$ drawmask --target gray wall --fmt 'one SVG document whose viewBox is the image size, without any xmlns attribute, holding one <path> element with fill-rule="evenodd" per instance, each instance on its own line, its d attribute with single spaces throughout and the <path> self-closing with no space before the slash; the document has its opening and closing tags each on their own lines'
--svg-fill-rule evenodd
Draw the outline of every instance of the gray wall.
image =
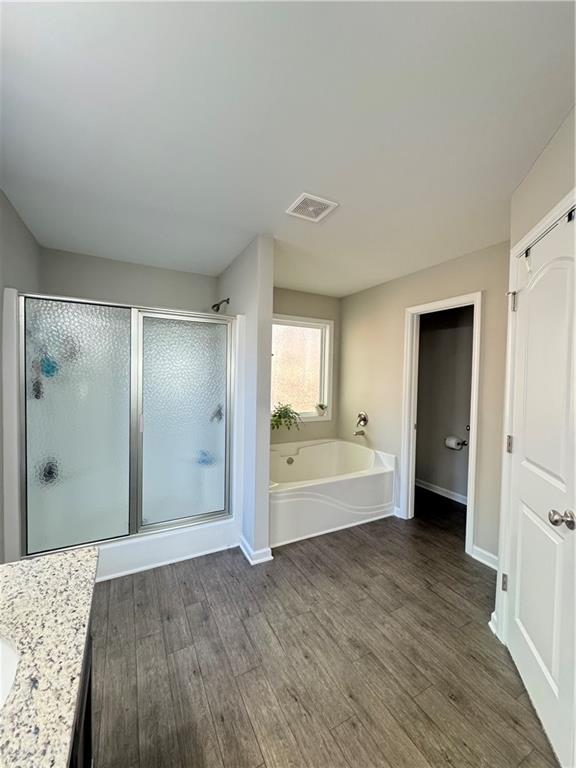
<svg viewBox="0 0 576 768">
<path fill-rule="evenodd" d="M 443 445 L 445 437 L 452 434 L 467 439 L 466 427 L 469 423 L 470 413 L 471 374 L 474 312 L 471 306 L 422 315 L 420 321 L 417 418 L 416 479 L 463 496 L 467 494 L 468 448 L 458 451 L 450 450 Z"/>
<path fill-rule="evenodd" d="M 273 301 L 273 239 L 267 236 L 259 236 L 244 250 L 218 278 L 218 294 L 231 299 L 227 314 L 244 315 L 244 330 L 242 342 L 243 354 L 238 356 L 237 401 L 236 426 L 243 430 L 243 442 L 232 464 L 241 467 L 242 535 L 245 543 L 255 552 L 269 549 L 269 503 L 270 417 L 271 345 Z"/>
<path fill-rule="evenodd" d="M 513 194 L 511 202 L 511 244 L 514 245 L 526 235 L 557 203 L 575 187 L 576 166 L 575 161 L 575 112 L 573 108 L 536 161 L 528 174 Z"/>
<path fill-rule="evenodd" d="M 481 290 L 483 294 L 481 341 L 477 476 L 474 544 L 490 553 L 497 553 L 499 516 L 503 418 L 507 301 L 508 243 L 502 243 L 442 264 L 346 297 L 342 303 L 342 317 L 339 433 L 343 438 L 350 439 L 350 426 L 361 409 L 369 414 L 366 444 L 400 457 L 405 311 L 407 307 Z"/>
<path fill-rule="evenodd" d="M 341 300 L 337 298 L 279 288 L 274 288 L 274 314 L 287 315 L 330 320 L 334 321 L 333 366 L 333 383 L 332 414 L 330 419 L 305 423 L 301 425 L 299 431 L 282 429 L 273 431 L 271 435 L 271 442 L 276 443 L 331 438 L 336 438 L 338 434 L 339 378 L 340 322 Z"/>
<path fill-rule="evenodd" d="M 56 250 L 40 248 L 40 279 L 43 293 L 145 306 L 200 311 L 210 311 L 210 306 L 216 299 L 217 278 L 185 272 L 147 266 Z"/>
<path fill-rule="evenodd" d="M 8 287 L 16 288 L 23 291 L 37 291 L 40 286 L 39 259 L 39 247 L 35 239 L 22 220 L 4 193 L 0 191 L 0 280 L 3 288 Z"/>
<path fill-rule="evenodd" d="M 2 306 L 4 288 L 9 287 L 31 292 L 38 291 L 40 286 L 39 277 L 39 248 L 36 241 L 4 193 L 0 190 L 0 294 Z M 3 522 L 3 496 L 0 492 L 0 562 L 4 561 Z M 2 441 L 0 441 L 0 486 L 3 490 L 3 465 L 2 461 L 3 453 Z M 2 402 L 2 379 L 0 375 L 0 420 L 3 425 Z M 2 311 L 0 311 L 0 339 L 2 327 Z"/>
</svg>

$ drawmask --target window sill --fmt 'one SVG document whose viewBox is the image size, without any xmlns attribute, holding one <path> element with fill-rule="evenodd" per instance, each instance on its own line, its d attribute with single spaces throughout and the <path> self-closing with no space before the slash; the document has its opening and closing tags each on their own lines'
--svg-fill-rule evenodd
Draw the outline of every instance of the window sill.
<svg viewBox="0 0 576 768">
<path fill-rule="evenodd" d="M 331 415 L 326 415 L 322 416 L 314 414 L 300 414 L 300 418 L 303 423 L 314 422 L 330 422 L 332 419 Z"/>
<path fill-rule="evenodd" d="M 327 414 L 322 416 L 314 414 L 301 414 L 301 418 L 303 422 L 318 422 L 327 421 L 325 422 L 331 421 L 331 416 Z"/>
</svg>

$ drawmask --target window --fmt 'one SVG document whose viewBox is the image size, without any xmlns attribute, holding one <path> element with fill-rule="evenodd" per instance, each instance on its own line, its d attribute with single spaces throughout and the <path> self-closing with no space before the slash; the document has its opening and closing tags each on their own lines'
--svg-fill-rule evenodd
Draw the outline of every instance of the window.
<svg viewBox="0 0 576 768">
<path fill-rule="evenodd" d="M 291 405 L 301 416 L 304 420 L 319 420 L 330 419 L 331 401 L 332 355 L 332 337 L 333 325 L 332 321 L 284 316 L 275 316 L 273 322 L 272 351 L 271 402 L 272 409 L 279 403 Z M 318 405 L 326 405 L 324 414 Z"/>
</svg>

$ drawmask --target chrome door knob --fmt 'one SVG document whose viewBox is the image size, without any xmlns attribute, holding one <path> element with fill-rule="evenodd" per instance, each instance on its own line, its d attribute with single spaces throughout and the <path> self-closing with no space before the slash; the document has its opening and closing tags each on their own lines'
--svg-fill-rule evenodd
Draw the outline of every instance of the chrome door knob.
<svg viewBox="0 0 576 768">
<path fill-rule="evenodd" d="M 563 515 L 555 509 L 551 509 L 548 514 L 548 518 L 550 523 L 554 526 L 560 526 L 564 522 Z"/>
<path fill-rule="evenodd" d="M 570 530 L 576 530 L 576 517 L 573 511 L 569 510 L 565 510 L 563 516 L 564 522 Z"/>
<path fill-rule="evenodd" d="M 548 514 L 548 519 L 553 526 L 558 527 L 565 523 L 570 530 L 574 530 L 576 527 L 576 517 L 571 510 L 567 510 L 563 513 L 553 509 L 551 509 Z"/>
</svg>

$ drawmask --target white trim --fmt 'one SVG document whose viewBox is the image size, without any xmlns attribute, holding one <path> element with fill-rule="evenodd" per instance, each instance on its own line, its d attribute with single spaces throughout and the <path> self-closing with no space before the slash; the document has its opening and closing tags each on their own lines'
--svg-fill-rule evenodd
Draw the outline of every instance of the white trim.
<svg viewBox="0 0 576 768">
<path fill-rule="evenodd" d="M 307 423 L 312 422 L 331 421 L 330 410 L 330 405 L 329 407 L 324 415 L 314 414 L 306 412 L 299 414 L 302 422 Z"/>
<path fill-rule="evenodd" d="M 331 421 L 333 411 L 334 345 L 334 321 L 329 319 L 315 318 L 291 315 L 273 314 L 272 324 L 285 325 L 297 327 L 307 327 L 320 329 L 323 334 L 322 362 L 323 366 L 321 382 L 321 395 L 328 407 L 323 416 L 312 412 L 299 413 L 304 423 L 310 422 Z"/>
<path fill-rule="evenodd" d="M 4 515 L 3 524 L 4 552 L 0 551 L 0 562 L 10 562 L 19 560 L 21 555 L 20 484 L 20 428 L 19 377 L 20 360 L 19 355 L 18 330 L 19 326 L 18 319 L 19 305 L 17 289 L 5 288 L 3 298 L 2 363 L 3 440 L 3 505 Z"/>
<path fill-rule="evenodd" d="M 221 520 L 131 536 L 96 545 L 99 550 L 97 577 L 100 581 L 161 566 L 167 564 L 238 546 L 239 542 L 239 520 L 231 516 Z"/>
<path fill-rule="evenodd" d="M 244 510 L 244 496 L 246 479 L 243 459 L 246 436 L 245 411 L 246 373 L 246 314 L 237 314 L 235 325 L 235 338 L 233 363 L 234 375 L 234 402 L 232 430 L 230 450 L 231 471 L 230 476 L 230 512 L 237 521 L 239 537 L 242 529 Z"/>
<path fill-rule="evenodd" d="M 401 511 L 401 509 L 399 506 L 395 506 L 394 509 L 394 516 L 399 517 L 397 518 L 405 519 Z"/>
<path fill-rule="evenodd" d="M 465 552 L 473 557 L 477 444 L 481 330 L 482 324 L 481 312 L 482 292 L 475 292 L 406 308 L 405 314 L 405 332 L 402 425 L 402 445 L 400 461 L 400 517 L 410 520 L 414 515 L 414 493 L 416 442 L 414 426 L 416 422 L 417 402 L 419 337 L 420 315 L 467 306 L 474 307 L 470 419 L 467 495 L 466 537 Z"/>
<path fill-rule="evenodd" d="M 533 244 L 535 240 L 539 239 L 547 229 L 568 213 L 570 209 L 576 205 L 576 189 L 573 189 L 558 202 L 522 239 L 511 248 L 511 258 L 516 258 L 520 256 Z"/>
<path fill-rule="evenodd" d="M 498 556 L 483 549 L 475 545 L 474 545 L 471 552 L 469 553 L 473 558 L 482 563 L 488 567 L 494 570 L 498 570 Z"/>
<path fill-rule="evenodd" d="M 503 574 L 508 572 L 508 565 L 510 561 L 509 528 L 510 521 L 507 512 L 510 506 L 510 496 L 511 488 L 510 479 L 511 461 L 512 455 L 506 450 L 506 436 L 513 433 L 513 401 L 515 344 L 517 315 L 508 308 L 508 319 L 506 353 L 505 390 L 504 412 L 502 442 L 502 467 L 500 501 L 499 545 L 499 567 L 495 603 L 495 611 L 499 618 L 498 622 L 495 626 L 498 638 L 505 644 L 507 640 L 507 612 L 508 594 L 500 588 Z M 509 291 L 515 291 L 517 284 L 517 274 L 519 262 L 511 253 L 509 267 Z"/>
<path fill-rule="evenodd" d="M 256 565 L 273 560 L 272 550 L 268 547 L 257 550 L 252 549 L 252 548 L 244 536 L 241 536 L 239 545 L 242 552 L 250 565 Z"/>
<path fill-rule="evenodd" d="M 497 638 L 498 636 L 498 616 L 495 610 L 491 615 L 488 625 L 490 629 Z"/>
<path fill-rule="evenodd" d="M 97 583 L 141 572 L 155 568 L 164 566 L 211 554 L 235 548 L 240 545 L 230 544 L 232 545 L 220 546 L 212 548 L 190 555 L 174 558 L 170 558 L 161 562 L 158 562 L 151 566 L 145 565 L 116 572 L 111 575 L 105 575 L 98 574 L 95 580 Z M 95 545 L 86 545 L 90 547 Z"/>
<path fill-rule="evenodd" d="M 415 485 L 422 488 L 464 505 L 467 505 L 467 496 L 422 480 L 416 479 L 415 481 Z"/>
</svg>

